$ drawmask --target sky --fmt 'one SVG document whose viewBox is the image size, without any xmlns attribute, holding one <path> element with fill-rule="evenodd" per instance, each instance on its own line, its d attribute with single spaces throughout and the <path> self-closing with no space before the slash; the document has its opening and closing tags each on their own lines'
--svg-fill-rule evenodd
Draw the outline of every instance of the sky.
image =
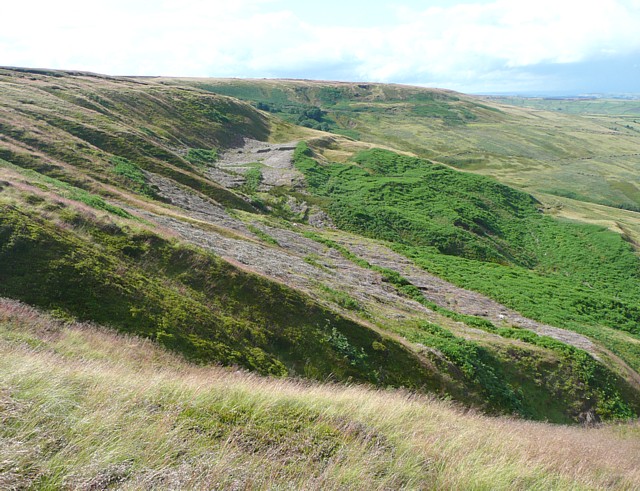
<svg viewBox="0 0 640 491">
<path fill-rule="evenodd" d="M 146 75 L 255 78 L 294 78 L 397 83 L 447 88 L 468 93 L 541 93 L 570 95 L 592 93 L 640 93 L 640 0 L 468 0 L 398 1 L 352 0 L 295 1 L 291 0 L 24 0 L 4 3 L 0 9 L 0 66 L 12 66 L 82 70 L 114 75 Z"/>
</svg>

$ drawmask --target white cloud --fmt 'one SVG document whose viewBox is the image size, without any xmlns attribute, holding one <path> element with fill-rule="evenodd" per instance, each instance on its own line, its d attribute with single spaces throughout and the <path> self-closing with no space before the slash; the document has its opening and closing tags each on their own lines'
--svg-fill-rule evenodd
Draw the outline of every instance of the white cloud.
<svg viewBox="0 0 640 491">
<path fill-rule="evenodd" d="M 511 1 L 503 0 L 481 3 L 460 3 L 417 11 L 401 7 L 391 26 L 352 27 L 312 25 L 297 4 L 275 0 L 236 0 L 232 1 L 178 0 L 152 1 L 100 0 L 89 3 L 77 0 L 41 1 L 22 0 L 2 7 L 3 28 L 0 32 L 0 64 L 83 69 L 113 74 L 158 74 L 196 76 L 305 76 L 437 84 L 465 88 L 478 81 L 486 85 L 509 73 L 515 74 L 539 64 L 570 63 L 640 51 L 640 0 L 602 0 L 595 2 L 564 0 Z"/>
</svg>

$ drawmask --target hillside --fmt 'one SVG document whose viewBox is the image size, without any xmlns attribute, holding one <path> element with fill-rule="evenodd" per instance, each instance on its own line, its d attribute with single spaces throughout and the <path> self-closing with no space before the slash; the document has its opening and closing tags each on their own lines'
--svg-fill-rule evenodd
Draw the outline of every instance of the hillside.
<svg viewBox="0 0 640 491">
<path fill-rule="evenodd" d="M 74 72 L 1 69 L 0 76 L 0 295 L 48 310 L 60 320 L 93 322 L 155 341 L 195 363 L 234 366 L 271 376 L 358 383 L 435 394 L 487 413 L 566 423 L 636 418 L 640 411 L 640 264 L 631 238 L 598 226 L 555 218 L 546 202 L 489 178 L 458 171 L 424 158 L 429 153 L 380 133 L 388 120 L 401 129 L 409 111 L 426 120 L 443 141 L 478 124 L 535 117 L 524 110 L 518 114 L 450 92 L 351 83 L 338 90 L 306 82 L 271 82 L 274 92 L 251 104 L 210 91 L 226 81 L 110 77 Z M 340 123 L 339 107 L 364 119 L 380 114 L 370 127 Z M 432 140 L 406 136 L 424 146 Z M 335 109 L 315 111 L 319 104 L 329 104 Z"/>
<path fill-rule="evenodd" d="M 112 330 L 84 324 L 60 322 L 15 301 L 0 300 L 0 447 L 0 486 L 4 489 L 197 489 L 205 487 L 228 489 L 302 488 L 307 489 L 422 489 L 427 488 L 450 489 L 632 489 L 640 486 L 639 427 L 633 424 L 589 428 L 565 427 L 483 416 L 442 401 L 401 391 L 379 391 L 363 388 L 269 379 L 222 368 L 195 366 L 143 339 L 113 334 Z"/>
<path fill-rule="evenodd" d="M 246 100 L 289 120 L 312 126 L 318 126 L 307 117 L 311 108 L 324 110 L 320 124 L 324 129 L 445 163 L 463 169 L 494 177 L 502 182 L 550 200 L 551 195 L 638 211 L 640 207 L 640 190 L 637 185 L 640 139 L 636 101 L 550 101 L 501 98 L 483 99 L 444 90 L 377 84 L 359 84 L 301 81 L 237 80 L 212 80 L 184 79 L 182 83 Z M 572 205 L 561 199 L 563 206 Z"/>
<path fill-rule="evenodd" d="M 392 385 L 415 386 L 430 385 L 431 377 L 414 355 L 392 340 L 384 340 L 372 330 L 332 313 L 295 291 L 234 266 L 201 249 L 190 248 L 172 238 L 172 229 L 157 230 L 152 209 L 173 217 L 178 213 L 163 205 L 159 187 L 153 185 L 146 169 L 171 176 L 174 187 L 180 183 L 200 193 L 202 201 L 211 196 L 219 203 L 241 210 L 257 210 L 240 196 L 203 176 L 199 164 L 190 162 L 189 143 L 209 146 L 204 153 L 223 144 L 230 131 L 218 122 L 236 118 L 238 125 L 234 138 L 259 136 L 255 132 L 266 132 L 267 122 L 248 108 L 204 94 L 182 96 L 178 91 L 161 89 L 152 94 L 155 119 L 146 123 L 155 128 L 165 124 L 165 115 L 158 110 L 176 101 L 197 100 L 195 119 L 205 107 L 207 115 L 218 110 L 209 139 L 197 134 L 199 121 L 188 133 L 183 126 L 159 140 L 135 133 L 140 120 L 121 124 L 136 113 L 120 108 L 121 118 L 106 117 L 91 108 L 73 120 L 67 120 L 61 110 L 51 117 L 47 90 L 31 92 L 40 102 L 16 100 L 15 113 L 8 114 L 14 128 L 4 135 L 10 140 L 0 165 L 4 179 L 1 221 L 2 294 L 57 311 L 61 315 L 110 324 L 115 328 L 153 338 L 195 360 L 240 365 L 267 374 L 307 373 L 319 378 L 333 377 L 376 382 L 376 375 Z M 121 81 L 116 91 L 101 79 L 94 85 L 91 77 L 79 77 L 91 88 L 117 95 L 118 101 L 136 97 L 137 85 Z M 244 226 L 243 230 L 225 232 L 250 247 L 257 241 Z M 359 367 L 334 347 L 341 342 L 366 361 Z M 182 142 L 184 156 L 168 145 L 171 139 Z M 98 120 L 107 128 L 100 138 L 93 139 Z M 63 149 L 78 146 L 71 163 Z M 384 353 L 372 349 L 372 342 L 384 341 Z M 208 206 L 224 217 L 225 211 L 212 203 Z M 25 130 L 29 122 L 47 129 Z M 75 93 L 79 85 L 72 84 L 65 88 Z M 122 201 L 114 205 L 107 199 L 118 198 Z M 245 111 L 255 119 L 244 121 Z M 103 95 L 95 96 L 109 107 Z M 34 105 L 40 113 L 33 117 Z"/>
</svg>

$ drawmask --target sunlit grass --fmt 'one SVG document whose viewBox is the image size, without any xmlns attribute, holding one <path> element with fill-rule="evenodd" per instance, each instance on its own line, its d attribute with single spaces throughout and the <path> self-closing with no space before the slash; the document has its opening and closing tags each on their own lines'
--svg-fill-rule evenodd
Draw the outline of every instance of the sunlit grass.
<svg viewBox="0 0 640 491">
<path fill-rule="evenodd" d="M 81 488 L 113 486 L 124 489 L 219 488 L 258 489 L 290 488 L 323 489 L 353 488 L 392 489 L 631 489 L 640 486 L 640 428 L 635 424 L 586 428 L 554 426 L 466 413 L 445 402 L 400 391 L 376 391 L 363 388 L 269 379 L 230 370 L 193 366 L 147 342 L 82 324 L 64 325 L 14 301 L 0 301 L 0 447 L 0 485 L 4 488 Z"/>
</svg>

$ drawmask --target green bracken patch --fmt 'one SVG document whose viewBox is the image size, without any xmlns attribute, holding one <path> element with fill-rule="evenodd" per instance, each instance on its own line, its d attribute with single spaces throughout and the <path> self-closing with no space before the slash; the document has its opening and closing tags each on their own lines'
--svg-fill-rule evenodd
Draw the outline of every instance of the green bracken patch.
<svg viewBox="0 0 640 491">
<path fill-rule="evenodd" d="M 296 153 L 296 165 L 305 175 L 309 191 L 332 200 L 326 208 L 339 227 L 371 237 L 387 240 L 393 248 L 412 258 L 423 267 L 459 285 L 488 294 L 501 302 L 541 321 L 577 329 L 580 323 L 593 326 L 604 325 L 640 336 L 640 263 L 631 246 L 620 236 L 601 227 L 554 219 L 540 213 L 533 198 L 487 178 L 454 171 L 427 161 L 376 150 L 359 153 L 352 164 L 319 165 L 302 145 Z"/>
<path fill-rule="evenodd" d="M 387 240 L 394 249 L 408 256 L 426 269 L 462 286 L 483 292 L 533 318 L 592 335 L 599 325 L 624 330 L 634 336 L 640 334 L 640 271 L 638 259 L 629 245 L 619 236 L 600 227 L 556 220 L 541 214 L 533 198 L 483 177 L 457 172 L 426 161 L 379 150 L 362 152 L 354 157 L 352 164 L 318 164 L 304 143 L 295 152 L 295 166 L 305 174 L 308 189 L 315 194 L 332 199 L 326 209 L 340 228 L 374 238 Z M 617 390 L 610 391 L 615 377 L 587 354 L 526 331 L 496 327 L 486 320 L 447 311 L 425 300 L 420 291 L 395 272 L 378 268 L 381 274 L 401 292 L 448 317 L 508 338 L 513 338 L 551 350 L 575 366 L 576 373 L 601 399 L 601 415 L 626 417 L 632 414 Z M 465 353 L 474 360 L 475 381 L 484 388 L 489 399 L 499 396 L 501 405 L 519 410 L 517 393 L 494 382 L 504 378 L 494 374 L 497 366 L 494 359 L 492 371 L 483 369 L 489 352 L 481 348 L 472 348 L 468 341 L 437 341 L 432 332 L 428 345 L 439 347 L 457 366 L 465 366 L 459 353 Z M 640 364 L 640 354 L 634 346 L 621 350 L 604 336 L 595 336 L 637 368 Z M 309 234 L 364 267 L 375 268 L 332 241 Z"/>
<path fill-rule="evenodd" d="M 254 225 L 250 224 L 246 225 L 247 229 L 257 236 L 263 241 L 268 244 L 276 246 L 280 246 L 279 245 L 278 241 L 270 235 Z"/>
<path fill-rule="evenodd" d="M 156 194 L 151 186 L 148 184 L 144 174 L 136 164 L 123 157 L 114 156 L 111 160 L 113 166 L 113 172 L 124 179 L 125 183 L 135 191 L 148 197 L 155 198 Z"/>
<path fill-rule="evenodd" d="M 338 251 L 346 258 L 361 266 L 379 272 L 384 280 L 395 287 L 399 293 L 410 298 L 448 318 L 508 339 L 515 339 L 553 353 L 551 362 L 546 358 L 542 358 L 535 348 L 513 347 L 505 349 L 488 344 L 482 344 L 456 336 L 448 330 L 431 322 L 422 323 L 417 328 L 406 325 L 397 325 L 393 329 L 407 339 L 436 349 L 450 362 L 460 369 L 468 384 L 481 394 L 484 401 L 493 409 L 519 414 L 527 418 L 550 420 L 557 422 L 570 422 L 583 417 L 586 409 L 595 409 L 595 415 L 604 419 L 626 419 L 635 417 L 635 411 L 640 410 L 640 398 L 626 382 L 584 351 L 525 329 L 510 327 L 497 327 L 488 319 L 454 312 L 439 306 L 425 298 L 417 287 L 395 271 L 370 264 L 336 242 L 313 233 L 307 233 L 306 236 Z M 586 400 L 596 405 L 592 408 L 580 402 Z M 547 371 L 546 378 L 539 375 L 542 371 Z"/>
<path fill-rule="evenodd" d="M 245 193 L 252 195 L 256 193 L 263 179 L 262 170 L 258 167 L 253 167 L 246 171 L 244 175 L 245 179 L 245 183 L 243 184 L 242 189 Z"/>
<path fill-rule="evenodd" d="M 184 159 L 195 165 L 204 167 L 215 163 L 218 159 L 218 153 L 216 149 L 208 149 L 190 148 Z"/>
</svg>

